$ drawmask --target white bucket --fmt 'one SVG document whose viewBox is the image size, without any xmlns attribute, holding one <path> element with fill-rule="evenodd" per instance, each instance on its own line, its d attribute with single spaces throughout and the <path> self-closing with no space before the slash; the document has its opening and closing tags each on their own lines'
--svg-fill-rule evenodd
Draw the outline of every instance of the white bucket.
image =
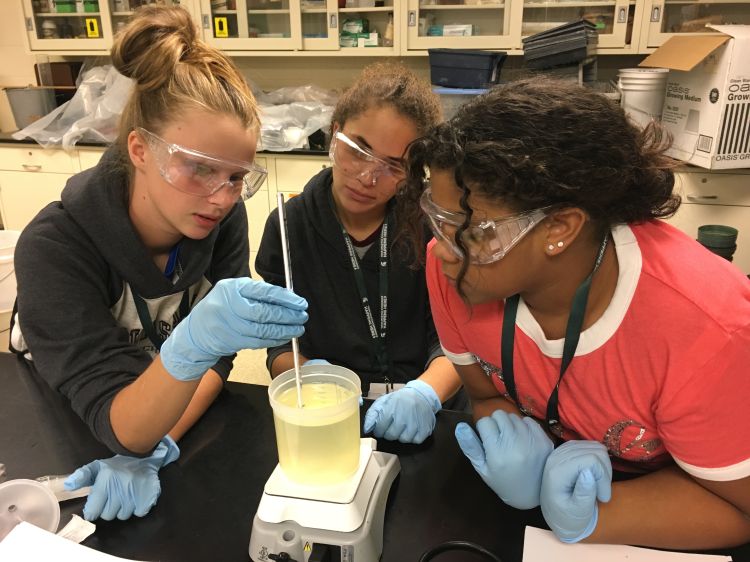
<svg viewBox="0 0 750 562">
<path fill-rule="evenodd" d="M 633 69 L 623 69 L 619 70 L 618 88 L 621 93 L 621 105 L 632 121 L 640 127 L 644 127 L 654 120 L 660 120 L 664 101 L 668 69 L 654 68 L 637 68 Z"/>
<path fill-rule="evenodd" d="M 14 269 L 14 254 L 17 241 L 20 235 L 20 231 L 6 230 L 0 230 L 0 312 L 7 311 L 12 309 L 16 298 L 16 279 Z"/>
</svg>

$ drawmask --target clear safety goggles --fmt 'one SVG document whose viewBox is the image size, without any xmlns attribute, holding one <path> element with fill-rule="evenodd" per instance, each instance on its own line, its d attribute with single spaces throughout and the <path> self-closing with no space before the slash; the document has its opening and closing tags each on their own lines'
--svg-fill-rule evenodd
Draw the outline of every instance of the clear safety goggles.
<svg viewBox="0 0 750 562">
<path fill-rule="evenodd" d="M 361 147 L 342 132 L 337 131 L 332 139 L 329 150 L 329 157 L 332 164 L 347 174 L 363 180 L 363 183 L 374 185 L 380 178 L 387 179 L 400 180 L 405 177 L 405 169 L 400 165 L 384 160 L 365 148 Z"/>
<path fill-rule="evenodd" d="M 246 200 L 256 193 L 266 179 L 267 170 L 253 163 L 222 159 L 169 142 L 141 127 L 136 130 L 147 143 L 155 155 L 161 176 L 172 186 L 185 193 L 200 197 L 209 197 L 225 187 L 239 199 Z"/>
<path fill-rule="evenodd" d="M 493 220 L 485 220 L 477 224 L 470 224 L 461 234 L 460 239 L 468 252 L 471 263 L 482 265 L 500 260 L 527 234 L 546 217 L 550 207 L 545 207 L 505 218 Z M 422 194 L 420 201 L 420 207 L 427 217 L 434 236 L 440 241 L 445 242 L 457 256 L 463 259 L 463 253 L 456 241 L 456 233 L 465 221 L 465 214 L 446 210 L 434 203 L 431 196 L 431 188 L 427 187 Z"/>
</svg>

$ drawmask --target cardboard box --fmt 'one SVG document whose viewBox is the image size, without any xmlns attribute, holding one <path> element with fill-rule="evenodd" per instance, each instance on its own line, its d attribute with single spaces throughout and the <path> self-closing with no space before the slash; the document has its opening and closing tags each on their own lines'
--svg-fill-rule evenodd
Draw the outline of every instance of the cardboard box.
<svg viewBox="0 0 750 562">
<path fill-rule="evenodd" d="M 662 117 L 662 122 L 675 138 L 669 155 L 691 164 L 711 169 L 750 168 L 750 25 L 711 25 L 720 34 L 673 36 L 642 62 L 639 66 L 669 68 Z"/>
</svg>

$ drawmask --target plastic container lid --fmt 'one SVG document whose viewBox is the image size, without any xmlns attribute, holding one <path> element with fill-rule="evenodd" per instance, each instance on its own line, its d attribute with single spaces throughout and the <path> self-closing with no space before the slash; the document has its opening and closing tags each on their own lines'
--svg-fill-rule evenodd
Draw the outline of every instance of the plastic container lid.
<svg viewBox="0 0 750 562">
<path fill-rule="evenodd" d="M 0 484 L 0 540 L 16 526 L 19 522 L 24 521 L 53 533 L 57 531 L 60 518 L 60 510 L 58 501 L 54 494 L 44 485 L 33 480 L 23 479 L 15 479 Z"/>
</svg>

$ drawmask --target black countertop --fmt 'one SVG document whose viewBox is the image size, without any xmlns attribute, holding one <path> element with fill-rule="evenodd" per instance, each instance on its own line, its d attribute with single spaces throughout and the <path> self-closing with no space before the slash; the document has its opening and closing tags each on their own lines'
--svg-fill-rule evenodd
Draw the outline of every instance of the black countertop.
<svg viewBox="0 0 750 562">
<path fill-rule="evenodd" d="M 82 544 L 110 554 L 141 560 L 180 561 L 247 561 L 251 523 L 266 481 L 277 462 L 274 427 L 266 387 L 230 382 L 200 421 L 180 442 L 181 457 L 160 472 L 162 492 L 159 502 L 145 518 L 134 517 L 126 521 L 97 521 L 97 531 Z M 415 562 L 426 549 L 448 540 L 466 540 L 475 542 L 498 554 L 504 562 L 522 562 L 524 526 L 546 527 L 539 508 L 521 512 L 504 504 L 483 482 L 460 451 L 453 434 L 456 423 L 469 419 L 467 414 L 445 411 L 438 413 L 435 433 L 421 445 L 407 445 L 379 440 L 378 449 L 398 455 L 402 469 L 391 490 L 385 517 L 383 562 Z M 0 462 L 5 463 L 9 480 L 68 473 L 90 460 L 111 456 L 105 448 L 93 439 L 87 427 L 71 410 L 68 402 L 52 390 L 25 363 L 8 353 L 0 353 Z M 62 503 L 61 524 L 67 523 L 72 513 L 81 513 L 83 498 Z M 736 562 L 750 562 L 750 544 L 730 551 Z M 446 560 L 475 560 L 465 553 L 462 558 L 448 556 Z M 366 400 L 363 412 L 372 403 Z"/>
</svg>

